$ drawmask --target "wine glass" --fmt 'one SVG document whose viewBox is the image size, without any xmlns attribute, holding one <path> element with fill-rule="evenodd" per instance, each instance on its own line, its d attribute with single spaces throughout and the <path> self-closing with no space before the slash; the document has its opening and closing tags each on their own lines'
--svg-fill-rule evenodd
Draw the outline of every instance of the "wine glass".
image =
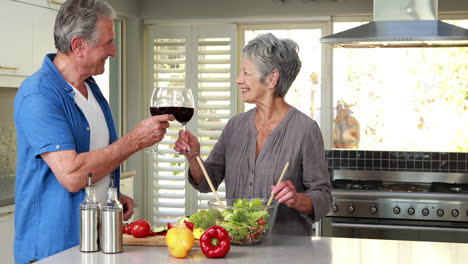
<svg viewBox="0 0 468 264">
<path fill-rule="evenodd" d="M 175 88 L 172 90 L 173 94 L 172 109 L 172 113 L 177 121 L 182 124 L 184 133 L 186 130 L 186 124 L 190 121 L 193 116 L 195 106 L 192 92 L 190 88 Z M 197 154 L 188 150 L 179 152 L 183 155 L 188 154 Z"/>
<path fill-rule="evenodd" d="M 186 130 L 186 124 L 190 121 L 193 116 L 194 112 L 194 104 L 193 95 L 191 89 L 187 89 L 183 87 L 158 87 L 153 90 L 150 102 L 150 112 L 152 116 L 157 115 L 168 114 L 172 114 L 177 121 L 183 125 L 184 133 Z M 158 144 L 156 144 L 152 147 L 153 153 L 158 153 L 162 155 L 166 155 L 158 150 Z M 179 153 L 183 155 L 188 154 L 197 154 L 189 151 L 182 151 Z"/>
<path fill-rule="evenodd" d="M 150 100 L 150 112 L 152 116 L 159 115 L 168 114 L 172 114 L 172 107 L 171 107 L 173 99 L 172 98 L 173 96 L 170 87 L 154 87 Z M 148 153 L 153 154 L 157 153 L 161 155 L 166 155 L 158 150 L 158 142 L 152 146 L 152 150 Z"/>
</svg>

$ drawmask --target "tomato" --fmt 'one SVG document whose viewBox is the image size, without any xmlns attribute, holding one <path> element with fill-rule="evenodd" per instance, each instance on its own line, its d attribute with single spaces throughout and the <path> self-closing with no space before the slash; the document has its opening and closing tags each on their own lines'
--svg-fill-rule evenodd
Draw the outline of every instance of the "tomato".
<svg viewBox="0 0 468 264">
<path fill-rule="evenodd" d="M 134 222 L 133 222 L 130 227 L 131 233 L 135 238 L 142 238 L 146 237 L 151 234 L 151 227 L 149 223 L 145 220 L 138 220 Z"/>
<path fill-rule="evenodd" d="M 261 226 L 265 225 L 267 223 L 263 218 L 259 218 L 257 221 L 257 223 Z"/>
<path fill-rule="evenodd" d="M 123 226 L 123 233 L 125 234 L 129 234 L 130 236 L 131 232 L 130 225 L 128 223 L 124 223 Z"/>
</svg>

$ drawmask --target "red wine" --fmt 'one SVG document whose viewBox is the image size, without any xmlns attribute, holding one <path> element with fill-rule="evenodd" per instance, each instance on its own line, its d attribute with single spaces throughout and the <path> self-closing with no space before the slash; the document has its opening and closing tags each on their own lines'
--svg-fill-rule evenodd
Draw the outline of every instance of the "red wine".
<svg viewBox="0 0 468 264">
<path fill-rule="evenodd" d="M 193 116 L 194 112 L 194 108 L 184 107 L 175 107 L 169 106 L 171 107 L 150 107 L 150 111 L 152 116 L 157 115 L 168 114 L 172 114 L 179 123 L 184 124 L 185 124 L 190 121 Z"/>
<path fill-rule="evenodd" d="M 184 125 L 188 122 L 190 121 L 193 116 L 194 112 L 194 108 L 184 107 L 173 107 L 172 111 L 175 118 L 178 122 Z"/>
<path fill-rule="evenodd" d="M 150 112 L 152 116 L 156 115 L 171 114 L 172 114 L 172 110 L 170 109 L 173 107 L 150 107 Z"/>
</svg>

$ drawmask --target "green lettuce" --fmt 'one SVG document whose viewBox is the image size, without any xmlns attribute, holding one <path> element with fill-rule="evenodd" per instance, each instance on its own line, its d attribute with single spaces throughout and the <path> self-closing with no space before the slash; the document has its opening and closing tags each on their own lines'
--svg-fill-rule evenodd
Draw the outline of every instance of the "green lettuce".
<svg viewBox="0 0 468 264">
<path fill-rule="evenodd" d="M 238 199 L 233 205 L 233 209 L 224 209 L 221 213 L 221 220 L 216 222 L 216 223 L 224 228 L 228 231 L 230 235 L 233 240 L 240 241 L 249 237 L 249 233 L 255 232 L 257 230 L 263 229 L 268 229 L 271 227 L 268 223 L 261 226 L 258 224 L 258 220 L 261 218 L 266 222 L 270 216 L 268 212 L 263 209 L 262 202 L 258 199 L 248 201 L 244 198 L 242 199 Z"/>
</svg>

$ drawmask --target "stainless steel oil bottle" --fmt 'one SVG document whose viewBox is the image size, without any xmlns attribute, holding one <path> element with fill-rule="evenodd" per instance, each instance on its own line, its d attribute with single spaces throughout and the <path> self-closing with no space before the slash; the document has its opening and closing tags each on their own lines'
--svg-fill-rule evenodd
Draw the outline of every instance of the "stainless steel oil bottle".
<svg viewBox="0 0 468 264">
<path fill-rule="evenodd" d="M 92 177 L 91 172 L 88 176 L 88 187 L 85 188 L 85 196 L 83 201 L 80 205 L 80 250 L 83 252 L 94 252 L 99 250 L 99 226 L 100 206 L 96 199 L 95 194 L 95 190 L 92 186 Z"/>
<path fill-rule="evenodd" d="M 123 209 L 122 204 L 118 201 L 117 194 L 117 188 L 112 187 L 112 179 L 111 184 L 107 191 L 107 199 L 105 203 L 102 207 L 101 226 L 101 248 L 104 253 L 117 253 L 122 252 L 123 238 L 122 228 L 123 218 Z"/>
</svg>

